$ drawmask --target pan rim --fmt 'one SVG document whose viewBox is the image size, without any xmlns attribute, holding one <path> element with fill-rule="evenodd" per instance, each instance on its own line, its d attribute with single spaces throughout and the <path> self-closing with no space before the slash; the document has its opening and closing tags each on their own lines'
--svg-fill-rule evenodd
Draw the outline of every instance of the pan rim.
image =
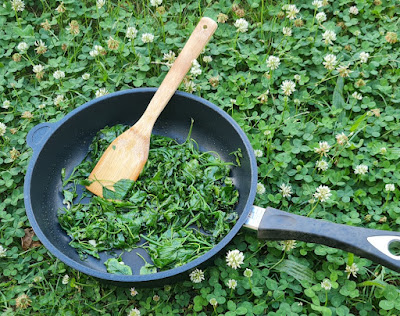
<svg viewBox="0 0 400 316">
<path fill-rule="evenodd" d="M 33 152 L 26 172 L 24 184 L 24 199 L 26 211 L 29 221 L 39 239 L 49 252 L 69 266 L 90 276 L 103 280 L 121 283 L 144 283 L 174 277 L 180 275 L 197 267 L 210 259 L 228 245 L 241 228 L 246 220 L 255 199 L 257 182 L 257 164 L 253 148 L 247 136 L 234 119 L 227 113 L 213 103 L 201 97 L 181 91 L 176 91 L 174 95 L 193 100 L 198 102 L 214 111 L 225 119 L 232 127 L 239 136 L 249 155 L 250 161 L 250 191 L 242 213 L 233 227 L 225 237 L 209 251 L 192 261 L 182 266 L 152 274 L 142 275 L 121 275 L 98 271 L 88 267 L 74 260 L 67 256 L 56 247 L 52 243 L 43 233 L 37 221 L 32 207 L 30 190 L 33 171 L 41 151 L 45 146 L 48 139 L 64 124 L 72 117 L 101 101 L 105 99 L 117 97 L 125 94 L 148 93 L 154 93 L 158 89 L 147 87 L 122 90 L 97 98 L 91 100 L 78 107 L 67 114 L 61 119 L 53 123 L 53 128 L 50 133 L 46 136 L 46 140 L 36 148 L 33 148 Z"/>
</svg>

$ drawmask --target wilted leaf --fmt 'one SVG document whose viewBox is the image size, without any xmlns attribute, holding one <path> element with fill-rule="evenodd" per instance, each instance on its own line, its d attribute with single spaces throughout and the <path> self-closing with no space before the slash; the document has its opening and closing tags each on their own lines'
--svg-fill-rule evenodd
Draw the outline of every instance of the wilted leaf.
<svg viewBox="0 0 400 316">
<path fill-rule="evenodd" d="M 21 244 L 23 249 L 26 250 L 30 249 L 31 248 L 37 247 L 41 245 L 41 242 L 39 241 L 34 241 L 33 238 L 35 235 L 33 228 L 26 228 L 25 230 L 24 228 L 25 236 L 21 238 Z"/>
</svg>

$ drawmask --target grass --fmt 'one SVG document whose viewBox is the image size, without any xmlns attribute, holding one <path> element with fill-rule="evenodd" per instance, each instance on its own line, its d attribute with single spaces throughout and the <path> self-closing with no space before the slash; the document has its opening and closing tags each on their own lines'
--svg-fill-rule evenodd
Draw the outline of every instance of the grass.
<svg viewBox="0 0 400 316">
<path fill-rule="evenodd" d="M 0 307 L 4 315 L 125 315 L 129 314 L 155 315 L 394 315 L 399 313 L 399 273 L 345 251 L 305 242 L 261 241 L 242 229 L 226 250 L 237 250 L 244 255 L 244 261 L 236 270 L 227 265 L 224 252 L 217 256 L 198 283 L 188 281 L 157 288 L 127 289 L 105 285 L 90 277 L 70 268 L 55 258 L 33 237 L 24 209 L 23 180 L 31 152 L 25 141 L 28 131 L 38 123 L 58 120 L 75 108 L 100 95 L 135 87 L 159 86 L 173 58 L 178 53 L 201 16 L 208 16 L 219 20 L 219 28 L 199 59 L 201 73 L 190 74 L 180 88 L 203 97 L 227 111 L 246 132 L 257 154 L 259 182 L 255 205 L 276 207 L 297 214 L 360 227 L 399 231 L 400 141 L 399 36 L 400 8 L 396 0 L 316 1 L 294 1 L 295 8 L 284 1 L 251 0 L 245 1 L 164 1 L 155 7 L 150 1 L 72 1 L 35 0 L 23 1 L 4 1 L 0 9 L 0 75 Z M 137 35 L 126 38 L 127 27 L 136 27 Z M 143 42 L 143 33 L 153 33 L 154 41 Z M 271 64 L 270 56 L 279 57 L 279 63 Z M 239 31 L 237 19 L 245 19 Z"/>
</svg>

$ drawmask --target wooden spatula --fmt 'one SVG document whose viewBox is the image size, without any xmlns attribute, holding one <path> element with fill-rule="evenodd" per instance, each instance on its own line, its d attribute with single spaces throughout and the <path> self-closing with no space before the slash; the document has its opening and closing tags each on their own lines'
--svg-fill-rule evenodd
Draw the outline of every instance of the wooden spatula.
<svg viewBox="0 0 400 316">
<path fill-rule="evenodd" d="M 105 151 L 89 176 L 89 180 L 93 182 L 86 188 L 98 196 L 103 196 L 103 187 L 113 190 L 113 184 L 122 179 L 127 179 L 136 180 L 141 172 L 148 158 L 150 139 L 151 133 L 156 120 L 167 104 L 173 95 L 192 65 L 193 60 L 197 58 L 217 28 L 217 23 L 209 18 L 203 17 L 194 30 L 160 86 L 151 100 L 146 110 L 140 119 L 129 129 L 114 140 Z"/>
</svg>

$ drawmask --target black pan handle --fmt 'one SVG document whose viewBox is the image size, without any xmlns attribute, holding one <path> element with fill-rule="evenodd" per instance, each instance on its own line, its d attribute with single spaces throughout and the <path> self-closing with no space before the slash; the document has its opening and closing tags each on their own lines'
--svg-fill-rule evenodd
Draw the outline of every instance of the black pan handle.
<svg viewBox="0 0 400 316">
<path fill-rule="evenodd" d="M 46 123 L 41 123 L 35 126 L 29 131 L 26 139 L 27 143 L 27 145 L 33 149 L 33 151 L 38 151 L 47 140 L 53 131 L 58 127 L 59 123 L 59 122 L 50 123 L 48 122 L 44 122 Z"/>
<path fill-rule="evenodd" d="M 396 242 L 400 244 L 400 233 L 396 232 L 363 228 L 329 222 L 324 220 L 319 220 L 293 214 L 272 208 L 268 207 L 265 210 L 258 227 L 258 236 L 260 239 L 279 240 L 297 240 L 327 245 L 328 246 L 345 250 L 383 265 L 393 270 L 400 272 L 400 256 L 393 255 L 389 250 L 389 246 L 392 242 Z"/>
</svg>

